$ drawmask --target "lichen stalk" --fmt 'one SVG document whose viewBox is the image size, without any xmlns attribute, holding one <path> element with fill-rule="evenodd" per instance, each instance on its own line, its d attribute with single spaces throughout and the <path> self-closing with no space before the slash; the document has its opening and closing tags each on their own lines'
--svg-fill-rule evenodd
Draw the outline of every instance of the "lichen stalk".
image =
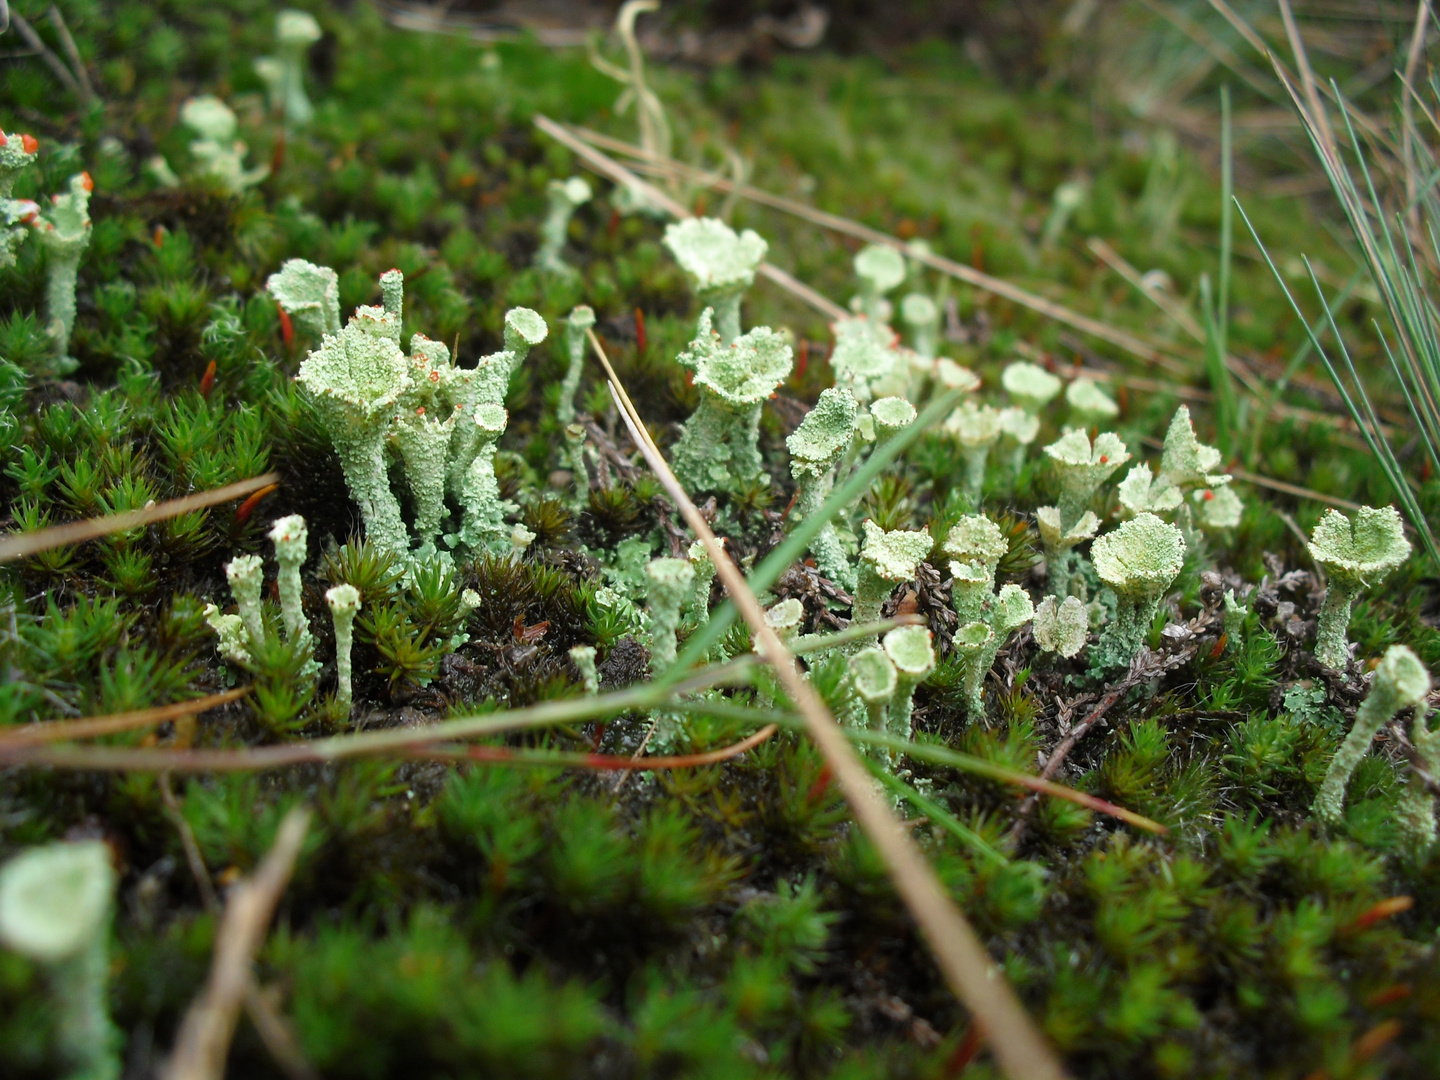
<svg viewBox="0 0 1440 1080">
<path fill-rule="evenodd" d="M 575 399 L 583 373 L 585 353 L 588 341 L 587 332 L 596 323 L 593 309 L 586 305 L 580 305 L 573 309 L 566 321 L 565 332 L 568 366 L 562 385 L 557 410 L 557 419 L 562 427 L 567 427 L 576 420 Z"/>
<path fill-rule="evenodd" d="M 361 608 L 361 598 L 358 590 L 350 584 L 340 584 L 326 591 L 326 600 L 332 614 L 336 647 L 336 670 L 337 678 L 336 705 L 348 712 L 352 702 L 352 671 L 353 625 L 357 614 Z"/>
<path fill-rule="evenodd" d="M 1326 823 L 1336 824 L 1342 819 L 1346 788 L 1354 770 L 1368 751 L 1377 731 L 1398 712 L 1423 704 L 1431 684 L 1429 673 L 1414 652 L 1404 645 L 1389 647 L 1374 673 L 1374 679 L 1367 697 L 1357 710 L 1352 728 L 1332 759 L 1313 806 L 1314 813 Z"/>
</svg>

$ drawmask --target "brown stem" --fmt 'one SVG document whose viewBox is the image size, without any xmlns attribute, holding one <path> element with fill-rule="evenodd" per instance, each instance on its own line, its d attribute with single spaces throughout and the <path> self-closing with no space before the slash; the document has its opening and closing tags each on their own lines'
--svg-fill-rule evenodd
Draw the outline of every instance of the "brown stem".
<svg viewBox="0 0 1440 1080">
<path fill-rule="evenodd" d="M 163 1073 L 164 1080 L 221 1080 L 240 1010 L 253 983 L 253 963 L 278 902 L 290 879 L 308 828 L 310 811 L 297 807 L 289 812 L 281 824 L 272 847 L 250 878 L 241 880 L 231 888 L 217 936 L 213 961 L 207 984 L 188 1011 L 178 1033 L 175 1050 Z"/>
</svg>

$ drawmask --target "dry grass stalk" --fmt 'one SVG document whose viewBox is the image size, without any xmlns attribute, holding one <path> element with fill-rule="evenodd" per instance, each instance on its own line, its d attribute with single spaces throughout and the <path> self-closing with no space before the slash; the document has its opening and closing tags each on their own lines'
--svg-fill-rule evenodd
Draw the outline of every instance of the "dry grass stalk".
<svg viewBox="0 0 1440 1080">
<path fill-rule="evenodd" d="M 589 339 L 609 378 L 611 393 L 636 445 L 696 536 L 702 541 L 726 591 L 750 627 L 760 653 L 771 664 L 850 805 L 856 819 L 885 862 L 897 890 L 917 924 L 948 984 L 985 1032 L 1003 1071 L 1014 1080 L 1052 1080 L 1066 1075 L 1061 1064 L 960 911 L 947 896 L 922 854 L 877 792 L 868 773 L 820 697 L 801 674 L 789 649 L 767 624 L 761 606 L 744 578 L 666 463 L 591 330 Z"/>
<path fill-rule="evenodd" d="M 230 891 L 217 937 L 212 967 L 206 986 L 187 1012 L 178 1033 L 175 1050 L 162 1075 L 165 1080 L 219 1080 L 224 1074 L 225 1062 L 241 1008 L 253 983 L 253 963 L 279 901 L 289 881 L 308 829 L 310 811 L 295 807 L 282 820 L 273 845 L 252 876 L 235 884 Z"/>
<path fill-rule="evenodd" d="M 570 149 L 594 170 L 615 182 L 626 186 L 679 220 L 693 217 L 690 211 L 670 196 L 584 141 L 567 129 L 542 114 L 537 114 L 533 122 L 538 128 Z M 757 273 L 777 284 L 832 320 L 848 316 L 848 312 L 787 272 L 765 261 L 757 268 Z"/>
<path fill-rule="evenodd" d="M 192 700 L 123 713 L 59 721 L 45 721 L 0 731 L 0 749 L 36 745 L 45 743 L 95 737 L 155 726 L 174 720 L 195 715 L 239 699 L 250 692 L 250 687 L 242 687 Z"/>
<path fill-rule="evenodd" d="M 70 545 L 143 526 L 229 501 L 278 483 L 281 476 L 274 471 L 216 489 L 178 498 L 141 509 L 0 538 L 0 564 L 31 556 L 47 550 Z"/>
</svg>

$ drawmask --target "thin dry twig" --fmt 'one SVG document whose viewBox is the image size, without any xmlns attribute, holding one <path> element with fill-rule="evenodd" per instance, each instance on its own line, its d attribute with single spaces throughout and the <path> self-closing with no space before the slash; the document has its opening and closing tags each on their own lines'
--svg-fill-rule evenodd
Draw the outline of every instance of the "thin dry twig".
<svg viewBox="0 0 1440 1080">
<path fill-rule="evenodd" d="M 726 591 L 751 628 L 761 654 L 772 665 L 787 695 L 805 720 L 807 730 L 844 793 L 858 823 L 878 850 L 899 893 L 915 920 L 948 984 L 987 1034 L 1002 1070 L 1013 1080 L 1053 1080 L 1065 1076 L 1063 1067 L 964 917 L 945 892 L 913 841 L 876 791 L 867 771 L 821 699 L 799 670 L 789 649 L 765 620 L 763 610 L 737 565 L 732 561 L 661 455 L 591 330 L 590 342 L 610 380 L 610 390 L 637 445 L 707 552 Z"/>
<path fill-rule="evenodd" d="M 59 81 L 83 102 L 89 101 L 76 77 L 62 60 L 43 41 L 30 23 L 17 11 L 11 11 L 10 15 L 11 21 L 26 43 L 37 53 Z"/>
<path fill-rule="evenodd" d="M 802 218 L 827 229 L 872 243 L 893 247 L 915 261 L 970 284 L 981 291 L 997 295 L 1117 347 L 1145 361 L 1186 376 L 1192 373 L 1189 367 L 1136 336 L 1080 314 L 1050 300 L 968 266 L 934 254 L 911 251 L 903 240 L 840 216 L 754 187 L 715 177 L 712 185 L 720 191 L 734 191 L 744 198 Z M 647 162 L 648 156 L 640 148 L 583 128 L 568 130 L 543 117 L 537 117 L 536 125 L 571 147 L 594 144 L 587 149 L 602 147 Z M 647 163 L 657 169 L 674 170 L 704 178 L 711 175 L 670 158 Z M 623 170 L 603 153 L 600 158 Z M 842 314 L 849 314 L 827 301 Z"/>
<path fill-rule="evenodd" d="M 637 194 L 680 220 L 693 216 L 690 211 L 674 199 L 560 125 L 542 114 L 537 114 L 533 120 L 537 127 L 570 149 L 595 171 L 617 183 L 627 186 Z M 848 312 L 787 272 L 766 261 L 757 268 L 757 273 L 782 287 L 832 320 L 847 317 Z"/>
<path fill-rule="evenodd" d="M 47 550 L 70 545 L 143 526 L 229 501 L 278 483 L 281 477 L 278 472 L 268 473 L 219 488 L 182 497 L 141 509 L 0 538 L 0 564 L 31 556 Z"/>
<path fill-rule="evenodd" d="M 655 707 L 674 697 L 744 680 L 755 658 L 743 657 L 706 670 L 672 686 L 656 688 L 648 684 L 601 696 L 553 701 L 531 707 L 440 722 L 424 729 L 393 729 L 240 749 L 171 749 L 136 747 L 0 744 L 0 763 L 111 771 L 170 771 L 175 773 L 262 771 L 302 764 L 321 764 L 354 757 L 382 754 L 422 757 L 437 744 L 496 735 L 524 728 L 558 724 Z M 718 704 L 695 702 L 669 706 L 696 710 L 719 709 Z"/>
<path fill-rule="evenodd" d="M 1196 652 L 1194 647 L 1176 653 L 1162 654 L 1143 647 L 1141 651 L 1133 658 L 1124 676 L 1108 688 L 1081 721 L 1072 728 L 1050 754 L 1041 770 L 1040 779 L 1047 782 L 1054 776 L 1074 748 L 1106 715 L 1110 709 L 1132 688 L 1150 680 L 1188 660 Z M 1016 821 L 1008 837 L 1011 844 L 1018 844 L 1025 834 L 1030 815 L 1038 801 L 1038 794 L 1032 794 L 1025 799 L 1017 809 Z"/>
<path fill-rule="evenodd" d="M 241 1008 L 254 981 L 253 964 L 278 902 L 291 876 L 307 832 L 311 812 L 299 806 L 288 813 L 280 825 L 272 848 L 250 878 L 241 880 L 231 888 L 217 936 L 213 961 L 207 984 L 188 1011 L 178 1033 L 175 1050 L 163 1073 L 165 1080 L 220 1080 Z"/>
<path fill-rule="evenodd" d="M 252 976 L 246 991 L 245 1000 L 246 1013 L 276 1063 L 291 1080 L 317 1080 L 318 1075 L 305 1057 L 289 1024 L 279 1012 L 276 1002 L 260 988 Z M 212 914 L 220 914 L 221 904 L 193 831 L 183 816 L 168 773 L 162 773 L 157 779 L 166 813 L 177 831 L 190 872 L 200 893 L 203 906 Z"/>
<path fill-rule="evenodd" d="M 94 104 L 98 99 L 88 74 L 82 57 L 59 8 L 53 4 L 47 9 L 47 17 L 54 28 L 69 61 L 69 68 L 74 74 L 83 103 L 88 106 Z"/>
<path fill-rule="evenodd" d="M 250 687 L 241 687 L 193 700 L 117 714 L 58 721 L 44 721 L 0 731 L 0 749 L 39 745 L 44 743 L 89 738 L 155 726 L 174 720 L 198 714 L 239 699 L 250 692 Z"/>
</svg>

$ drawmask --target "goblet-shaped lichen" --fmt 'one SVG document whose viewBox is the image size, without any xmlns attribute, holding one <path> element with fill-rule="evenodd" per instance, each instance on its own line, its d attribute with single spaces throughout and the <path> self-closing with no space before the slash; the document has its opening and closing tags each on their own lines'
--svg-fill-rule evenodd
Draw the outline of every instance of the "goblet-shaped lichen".
<svg viewBox="0 0 1440 1080">
<path fill-rule="evenodd" d="M 220 99 L 211 95 L 203 95 L 186 101 L 181 109 L 181 121 L 199 135 L 188 147 L 197 165 L 196 172 L 201 176 L 214 180 L 229 194 L 238 195 L 263 180 L 269 173 L 269 167 L 262 165 L 248 170 L 243 162 L 248 152 L 247 144 L 236 138 L 238 123 L 235 113 Z"/>
<path fill-rule="evenodd" d="M 402 556 L 408 549 L 408 538 L 399 505 L 389 487 L 385 446 L 395 405 L 410 386 L 410 363 L 390 334 L 387 322 L 399 322 L 381 309 L 361 308 L 340 333 L 329 336 L 302 363 L 296 380 L 310 396 L 337 452 L 350 492 L 359 504 L 369 539 L 379 548 Z"/>
<path fill-rule="evenodd" d="M 1040 418 L 1014 406 L 999 410 L 1000 437 L 997 455 L 1003 481 L 1013 483 L 1022 470 L 1028 448 L 1037 438 L 1040 428 Z"/>
<path fill-rule="evenodd" d="M 1091 548 L 1091 556 L 1099 579 L 1113 590 L 1118 600 L 1116 616 L 1104 629 L 1099 644 L 1098 664 L 1103 670 L 1127 666 L 1141 647 L 1161 601 L 1182 568 L 1186 547 L 1181 531 L 1152 514 L 1144 513 L 1096 539 Z"/>
<path fill-rule="evenodd" d="M 84 172 L 70 177 L 67 193 L 52 197 L 52 202 L 32 225 L 47 254 L 47 332 L 54 344 L 56 372 L 62 374 L 74 371 L 79 362 L 69 357 L 69 346 L 76 315 L 76 288 L 79 263 L 90 241 L 93 228 L 88 208 L 94 185 L 89 174 Z"/>
<path fill-rule="evenodd" d="M 949 568 L 955 580 L 952 589 L 952 603 L 962 623 L 980 619 L 992 594 L 996 570 L 1000 561 L 1008 551 L 1008 544 L 1000 528 L 982 514 L 962 516 L 950 529 L 941 547 L 941 553 L 950 560 Z"/>
<path fill-rule="evenodd" d="M 1397 821 L 1413 852 L 1423 857 L 1436 843 L 1435 797 L 1420 775 L 1413 769 L 1397 809 Z M 1413 710 L 1411 737 L 1421 767 L 1432 777 L 1440 776 L 1440 729 L 1431 730 L 1424 706 Z"/>
<path fill-rule="evenodd" d="M 762 405 L 791 371 L 791 350 L 779 333 L 764 327 L 754 328 L 727 346 L 711 328 L 711 314 L 709 308 L 702 314 L 697 336 L 680 360 L 694 370 L 694 384 L 700 392 L 700 404 L 687 422 L 673 452 L 674 473 L 693 491 L 735 491 L 747 486 L 765 475 L 757 440 Z"/>
<path fill-rule="evenodd" d="M 294 129 L 307 125 L 313 117 L 313 107 L 304 90 L 304 74 L 307 50 L 323 36 L 317 21 L 308 13 L 295 10 L 285 10 L 278 15 L 276 29 L 276 56 L 258 58 L 254 63 L 254 69 L 266 86 L 271 110 L 281 116 L 287 128 Z"/>
<path fill-rule="evenodd" d="M 21 172 L 35 163 L 38 157 L 38 143 L 31 135 L 18 133 L 7 135 L 0 130 L 0 270 L 15 264 L 18 249 L 28 234 L 26 226 L 37 217 L 39 206 L 30 200 L 19 200 L 12 198 L 14 183 Z"/>
<path fill-rule="evenodd" d="M 565 337 L 568 366 L 561 389 L 560 399 L 557 408 L 557 419 L 562 426 L 567 426 L 575 420 L 575 407 L 574 400 L 582 377 L 589 330 L 596 322 L 593 309 L 586 305 L 580 305 L 572 310 L 565 323 Z"/>
<path fill-rule="evenodd" d="M 896 670 L 897 685 L 888 713 L 887 723 L 891 734 L 908 740 L 912 735 L 913 696 L 915 690 L 934 669 L 936 661 L 931 632 L 926 626 L 908 625 L 889 631 L 882 640 L 882 647 Z"/>
<path fill-rule="evenodd" d="M 885 323 L 889 321 L 891 310 L 885 295 L 905 281 L 906 271 L 903 255 L 888 245 L 871 244 L 855 255 L 854 268 L 860 283 L 860 292 L 852 303 L 853 307 L 864 313 L 874 323 Z"/>
<path fill-rule="evenodd" d="M 658 558 L 647 563 L 645 569 L 647 586 L 646 595 L 650 618 L 652 670 L 658 675 L 674 662 L 676 655 L 676 634 L 680 624 L 682 609 L 694 583 L 695 571 L 689 560 L 678 558 Z"/>
<path fill-rule="evenodd" d="M 930 360 L 935 359 L 940 318 L 939 308 L 931 298 L 921 293 L 909 293 L 901 300 L 900 311 L 901 320 L 910 332 L 911 347 L 920 358 Z"/>
<path fill-rule="evenodd" d="M 1353 521 L 1337 510 L 1329 509 L 1317 524 L 1308 545 L 1309 552 L 1329 578 L 1328 589 L 1319 614 L 1315 655 L 1320 662 L 1333 670 L 1343 672 L 1349 661 L 1347 633 L 1352 604 L 1363 590 L 1382 581 L 1401 565 L 1410 554 L 1411 546 L 1404 536 L 1401 518 L 1393 506 L 1381 508 L 1360 507 Z"/>
<path fill-rule="evenodd" d="M 1093 380 L 1083 377 L 1072 380 L 1066 388 L 1065 395 L 1069 410 L 1066 427 L 1089 431 L 1093 427 L 1109 425 L 1119 414 L 1119 408 L 1115 401 L 1098 388 Z"/>
<path fill-rule="evenodd" d="M 852 685 L 865 708 L 871 729 L 882 732 L 886 730 L 886 719 L 887 707 L 895 695 L 898 685 L 898 674 L 895 666 L 881 647 L 873 645 L 856 652 L 847 662 Z"/>
<path fill-rule="evenodd" d="M 333 269 L 296 258 L 288 260 L 267 279 L 266 289 L 276 301 L 301 329 L 318 343 L 326 334 L 338 334 L 341 328 L 339 303 L 338 276 Z"/>
<path fill-rule="evenodd" d="M 933 543 L 927 526 L 918 531 L 904 530 L 885 530 L 868 519 L 863 523 L 864 541 L 860 554 L 858 578 L 852 610 L 852 621 L 857 625 L 876 621 L 880 616 L 882 606 L 896 585 L 915 581 L 919 563 L 930 553 Z"/>
<path fill-rule="evenodd" d="M 48 977 L 58 1055 L 67 1064 L 69 1080 L 114 1080 L 120 1076 L 119 1035 L 110 1020 L 108 1009 L 108 940 L 116 878 L 107 844 L 96 839 L 72 843 L 56 843 L 22 852 L 0 868 L 0 942 L 42 965 Z"/>
<path fill-rule="evenodd" d="M 1035 609 L 1033 631 L 1035 639 L 1042 651 L 1058 653 L 1067 659 L 1073 658 L 1085 647 L 1088 637 L 1088 616 L 1084 605 L 1077 597 L 1068 596 L 1058 603 L 1055 597 L 1047 595 Z"/>
<path fill-rule="evenodd" d="M 1068 530 L 1079 521 L 1099 487 L 1131 457 L 1121 438 L 1110 432 L 1100 433 L 1092 443 L 1085 431 L 1075 429 L 1043 449 L 1059 487 L 1058 507 L 1061 527 Z"/>
<path fill-rule="evenodd" d="M 1001 380 L 1003 387 L 1015 405 L 1032 416 L 1038 416 L 1047 404 L 1059 394 L 1063 385 L 1060 379 L 1037 365 L 1022 361 L 1009 364 L 1002 373 Z"/>
<path fill-rule="evenodd" d="M 336 704 L 348 712 L 352 701 L 352 669 L 353 625 L 355 618 L 361 607 L 361 595 L 354 586 L 342 583 L 327 590 L 325 597 L 332 614 L 335 640 L 337 685 L 336 694 Z"/>
<path fill-rule="evenodd" d="M 753 282 L 755 273 L 768 251 L 768 243 L 751 229 L 738 234 L 722 221 L 711 218 L 693 218 L 667 226 L 664 243 L 689 277 L 701 304 L 714 309 L 714 321 L 724 345 L 733 342 L 741 336 L 740 304 L 743 295 Z"/>
<path fill-rule="evenodd" d="M 860 403 L 865 404 L 878 397 L 904 393 L 908 373 L 901 352 L 895 348 L 894 334 L 888 326 L 863 318 L 844 318 L 831 325 L 836 340 L 830 359 L 836 387 L 849 390 Z"/>
<path fill-rule="evenodd" d="M 990 451 L 1001 436 L 1000 413 L 987 405 L 978 405 L 967 400 L 948 417 L 943 427 L 958 442 L 965 468 L 961 489 L 972 505 L 978 504 L 982 493 L 987 459 Z"/>
<path fill-rule="evenodd" d="M 817 403 L 786 441 L 791 455 L 791 472 L 799 487 L 796 509 L 797 520 L 803 520 L 817 513 L 832 489 L 835 466 L 851 443 L 855 428 L 858 405 L 853 395 L 844 388 L 831 388 L 822 391 Z M 849 590 L 855 588 L 855 572 L 850 565 L 831 521 L 827 521 L 811 540 L 810 548 L 822 573 Z"/>
<path fill-rule="evenodd" d="M 510 547 L 510 531 L 505 525 L 504 516 L 511 505 L 502 500 L 494 465 L 495 448 L 508 423 L 508 414 L 502 406 L 484 402 L 467 414 L 463 414 L 458 424 L 472 428 L 474 433 L 474 455 L 462 479 L 460 490 L 462 517 L 458 541 L 472 551 L 487 550 L 497 553 Z"/>
<path fill-rule="evenodd" d="M 551 180 L 547 186 L 548 202 L 547 216 L 541 227 L 541 242 L 534 257 L 536 266 L 546 272 L 558 274 L 575 274 L 575 269 L 564 262 L 563 253 L 570 222 L 576 209 L 591 199 L 592 193 L 589 183 L 579 176 L 573 176 L 565 180 Z"/>
<path fill-rule="evenodd" d="M 1397 713 L 1423 704 L 1431 686 L 1430 674 L 1414 652 L 1406 646 L 1397 645 L 1389 648 L 1376 668 L 1369 693 L 1357 711 L 1351 730 L 1331 761 L 1314 804 L 1314 813 L 1324 821 L 1338 824 L 1343 814 L 1346 787 L 1355 768 L 1368 750 L 1377 731 Z"/>
</svg>

